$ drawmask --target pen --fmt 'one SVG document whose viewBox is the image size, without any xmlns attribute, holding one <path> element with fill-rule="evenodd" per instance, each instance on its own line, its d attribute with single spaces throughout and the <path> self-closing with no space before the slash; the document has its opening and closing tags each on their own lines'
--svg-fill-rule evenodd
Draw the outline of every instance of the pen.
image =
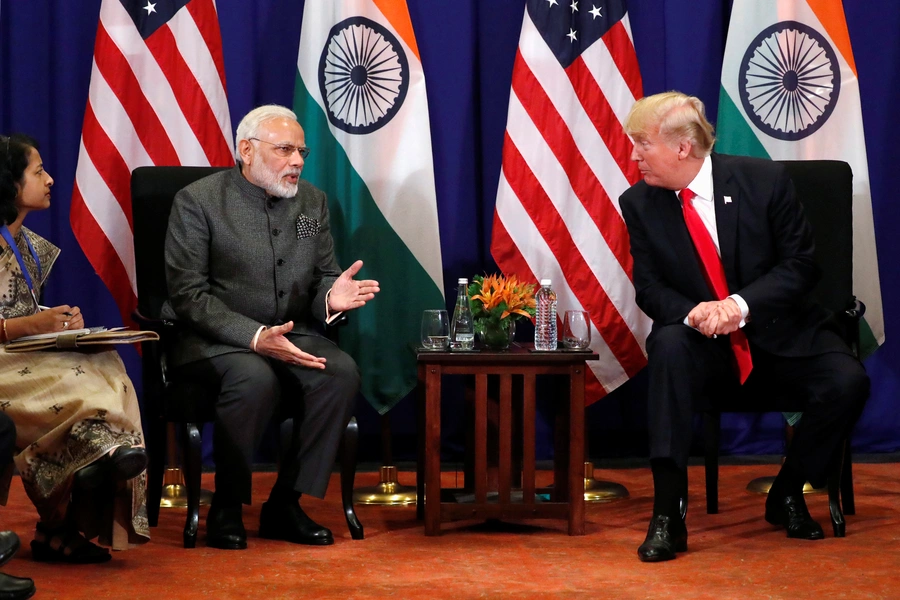
<svg viewBox="0 0 900 600">
<path fill-rule="evenodd" d="M 38 305 L 38 307 L 39 311 L 43 311 L 48 310 L 51 308 L 43 305 Z M 63 312 L 62 314 L 69 317 L 73 316 L 73 313 L 69 312 Z"/>
</svg>

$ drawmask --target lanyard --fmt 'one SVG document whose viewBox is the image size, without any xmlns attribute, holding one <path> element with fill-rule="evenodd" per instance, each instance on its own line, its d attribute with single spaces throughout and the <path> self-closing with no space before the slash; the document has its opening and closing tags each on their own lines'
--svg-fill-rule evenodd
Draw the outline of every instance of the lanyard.
<svg viewBox="0 0 900 600">
<path fill-rule="evenodd" d="M 0 229 L 0 234 L 7 243 L 13 252 L 30 292 L 37 303 L 33 282 L 29 272 L 26 268 L 23 258 L 15 241 L 7 226 L 3 225 Z M 42 278 L 42 269 L 36 252 L 28 236 L 22 233 L 31 254 L 36 264 L 39 278 Z"/>
</svg>

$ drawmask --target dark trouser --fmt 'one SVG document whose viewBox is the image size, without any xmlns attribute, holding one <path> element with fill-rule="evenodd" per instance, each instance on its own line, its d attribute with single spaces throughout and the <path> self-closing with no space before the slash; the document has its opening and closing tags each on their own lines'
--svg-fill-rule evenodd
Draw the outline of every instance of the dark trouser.
<svg viewBox="0 0 900 600">
<path fill-rule="evenodd" d="M 785 467 L 802 474 L 814 487 L 825 486 L 828 473 L 839 455 L 842 440 L 847 436 L 858 418 L 869 393 L 869 379 L 861 363 L 853 355 L 834 352 L 808 357 L 776 357 L 751 345 L 754 368 L 745 385 L 758 390 L 767 400 L 785 398 L 785 410 L 795 410 L 799 404 L 803 409 L 803 416 L 796 429 L 785 460 Z M 732 356 L 726 335 L 712 340 L 683 324 L 660 327 L 647 341 L 650 380 L 648 395 L 650 459 L 671 459 L 680 470 L 686 469 L 691 441 L 693 413 L 704 408 L 729 408 L 729 398 L 737 391 L 738 383 L 732 365 Z"/>
<path fill-rule="evenodd" d="M 16 428 L 12 419 L 5 412 L 0 412 L 0 473 L 4 470 L 8 464 L 12 463 L 17 436 Z"/>
<path fill-rule="evenodd" d="M 277 485 L 320 498 L 324 497 L 343 432 L 354 411 L 359 382 L 359 372 L 354 360 L 326 338 L 288 334 L 289 339 L 304 351 L 327 360 L 324 371 L 292 365 L 251 353 L 232 353 L 192 363 L 191 370 L 206 381 L 221 382 L 214 425 L 213 452 L 216 465 L 215 484 L 217 502 L 249 504 L 251 499 L 251 479 L 253 458 L 273 417 L 294 419 L 293 438 L 279 470 Z"/>
</svg>

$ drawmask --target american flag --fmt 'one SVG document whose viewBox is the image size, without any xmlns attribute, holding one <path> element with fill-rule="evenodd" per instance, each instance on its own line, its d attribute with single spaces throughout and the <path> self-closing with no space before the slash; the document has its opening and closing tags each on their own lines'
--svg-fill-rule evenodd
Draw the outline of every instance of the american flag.
<svg viewBox="0 0 900 600">
<path fill-rule="evenodd" d="M 113 295 L 126 324 L 136 304 L 136 288 L 130 191 L 130 174 L 136 167 L 150 165 L 206 165 L 225 166 L 233 164 L 233 141 L 227 101 L 221 39 L 215 0 L 102 0 L 88 99 L 86 106 L 70 214 L 71 225 L 84 253 Z"/>
<path fill-rule="evenodd" d="M 637 373 L 646 363 L 645 341 L 651 323 L 635 304 L 628 236 L 618 203 L 618 196 L 641 178 L 638 168 L 629 159 L 632 146 L 622 124 L 634 102 L 642 96 L 642 85 L 624 0 L 528 0 L 513 72 L 507 126 L 493 228 L 492 255 L 503 272 L 533 279 L 551 278 L 558 297 L 558 317 L 569 309 L 589 310 L 592 322 L 592 346 L 601 360 L 589 363 L 594 377 L 588 376 L 587 400 L 592 403 Z"/>
</svg>

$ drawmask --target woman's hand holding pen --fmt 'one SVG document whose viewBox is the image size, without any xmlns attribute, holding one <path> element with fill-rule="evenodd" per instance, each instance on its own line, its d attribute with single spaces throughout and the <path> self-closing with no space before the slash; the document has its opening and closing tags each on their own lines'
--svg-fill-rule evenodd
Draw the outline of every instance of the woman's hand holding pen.
<svg viewBox="0 0 900 600">
<path fill-rule="evenodd" d="M 55 307 L 47 308 L 36 313 L 30 317 L 32 321 L 31 325 L 34 330 L 31 334 L 58 332 L 68 330 L 73 330 L 82 329 L 84 325 L 83 317 L 79 308 L 65 305 Z"/>
</svg>

